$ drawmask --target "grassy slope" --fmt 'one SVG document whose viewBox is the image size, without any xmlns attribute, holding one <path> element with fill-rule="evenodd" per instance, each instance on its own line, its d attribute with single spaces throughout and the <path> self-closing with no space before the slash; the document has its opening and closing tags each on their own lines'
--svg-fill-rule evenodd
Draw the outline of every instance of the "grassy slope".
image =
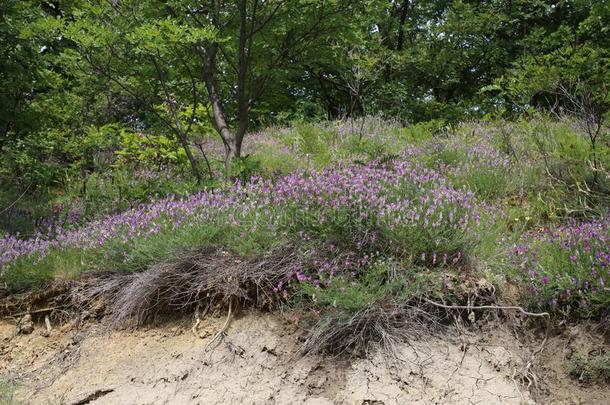
<svg viewBox="0 0 610 405">
<path fill-rule="evenodd" d="M 75 277 L 88 270 L 142 271 L 159 261 L 177 259 L 185 252 L 213 245 L 247 259 L 289 244 L 299 252 L 298 268 L 287 270 L 286 280 L 275 291 L 298 307 L 350 314 L 387 302 L 405 302 L 423 296 L 450 300 L 467 278 L 483 277 L 500 287 L 509 282 L 521 285 L 523 303 L 535 309 L 552 309 L 559 313 L 599 317 L 609 308 L 608 271 L 604 261 L 608 251 L 608 221 L 594 221 L 585 247 L 579 225 L 564 225 L 561 237 L 545 237 L 545 229 L 554 229 L 567 218 L 605 215 L 608 199 L 607 172 L 593 184 L 589 161 L 591 151 L 584 135 L 570 122 L 535 121 L 512 123 L 469 123 L 448 129 L 435 124 L 406 127 L 374 118 L 361 123 L 329 123 L 297 125 L 293 128 L 273 128 L 251 136 L 246 150 L 251 156 L 237 163 L 238 176 L 246 178 L 254 174 L 269 178 L 293 172 L 307 173 L 339 166 L 360 167 L 365 162 L 378 162 L 365 167 L 385 167 L 394 174 L 395 165 L 407 162 L 421 174 L 431 169 L 450 189 L 460 193 L 474 192 L 476 213 L 481 218 L 456 231 L 446 219 L 450 212 L 470 212 L 463 202 L 442 201 L 429 220 L 387 222 L 380 206 L 371 210 L 369 200 L 362 206 L 357 194 L 364 192 L 349 180 L 361 173 L 350 168 L 343 178 L 347 197 L 339 190 L 318 196 L 321 200 L 314 203 L 293 198 L 281 204 L 266 200 L 268 190 L 261 190 L 260 182 L 240 188 L 224 186 L 226 202 L 216 205 L 166 209 L 164 201 L 135 213 L 136 221 L 147 221 L 141 232 L 130 233 L 128 226 L 118 232 L 112 227 L 109 235 L 95 234 L 102 240 L 99 245 L 87 243 L 61 249 L 51 248 L 43 258 L 36 254 L 13 260 L 2 269 L 2 277 L 12 290 L 30 288 L 52 279 Z M 416 178 L 388 187 L 382 174 L 369 181 L 381 187 L 375 197 L 388 197 L 388 204 L 397 201 L 418 201 L 426 195 L 435 196 L 441 186 L 438 181 L 421 182 Z M 596 150 L 603 167 L 610 167 L 610 155 L 607 148 Z M 335 181 L 316 172 L 319 180 L 313 187 L 329 188 Z M 417 208 L 424 218 L 428 205 L 419 202 Z M 335 208 L 331 203 L 345 197 L 349 202 Z M 529 251 L 515 250 L 515 245 L 530 247 Z M 87 234 L 96 226 L 87 225 L 82 233 Z M 534 263 L 535 269 L 523 267 L 523 262 Z M 306 192 L 304 185 L 296 194 Z M 290 185 L 294 178 L 283 181 Z"/>
</svg>

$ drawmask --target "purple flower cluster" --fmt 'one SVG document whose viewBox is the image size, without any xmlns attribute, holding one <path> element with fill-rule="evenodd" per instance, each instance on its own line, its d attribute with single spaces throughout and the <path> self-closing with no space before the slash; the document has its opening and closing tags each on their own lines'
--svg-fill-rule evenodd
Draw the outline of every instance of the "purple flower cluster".
<svg viewBox="0 0 610 405">
<path fill-rule="evenodd" d="M 478 171 L 482 170 L 506 173 L 515 170 L 515 164 L 507 154 L 499 150 L 491 133 L 482 133 L 475 136 L 466 138 L 459 136 L 453 136 L 446 138 L 433 139 L 423 146 L 419 154 L 435 156 L 443 156 L 444 153 L 448 153 L 450 158 L 452 154 L 457 161 L 443 162 L 442 158 L 434 164 L 442 173 L 450 173 L 453 175 L 465 176 L 474 171 Z"/>
<path fill-rule="evenodd" d="M 513 265 L 529 283 L 531 292 L 541 300 L 539 305 L 562 306 L 571 306 L 576 305 L 583 309 L 595 303 L 610 303 L 610 216 L 606 215 L 602 218 L 588 222 L 578 223 L 574 222 L 551 230 L 547 229 L 541 232 L 524 235 L 522 244 L 516 245 L 511 255 Z"/>
<path fill-rule="evenodd" d="M 346 166 L 318 171 L 296 173 L 273 180 L 256 178 L 245 184 L 238 183 L 226 188 L 201 192 L 184 199 L 168 198 L 159 200 L 122 213 L 91 222 L 77 230 L 55 226 L 45 235 L 40 233 L 29 239 L 20 239 L 9 234 L 0 239 L 0 274 L 14 263 L 24 258 L 31 259 L 34 265 L 51 253 L 68 249 L 112 249 L 128 253 L 135 238 L 150 238 L 162 232 L 170 233 L 185 227 L 203 227 L 213 224 L 238 228 L 244 236 L 263 228 L 277 234 L 278 239 L 287 235 L 304 240 L 324 237 L 324 226 L 339 224 L 352 238 L 354 249 L 359 250 L 378 242 L 383 234 L 387 245 L 395 244 L 393 251 L 399 254 L 409 253 L 410 245 L 417 238 L 424 238 L 429 251 L 416 251 L 431 258 L 436 256 L 434 249 L 439 248 L 439 262 L 442 258 L 442 244 L 450 232 L 460 235 L 478 220 L 473 193 L 454 189 L 443 176 L 436 172 L 402 160 L 389 167 L 376 164 Z M 321 260 L 319 268 L 331 267 L 333 274 L 345 268 L 338 263 L 330 264 Z M 299 269 L 293 269 L 294 278 L 304 281 L 310 278 Z M 350 269 L 363 258 L 359 256 L 346 258 Z"/>
<path fill-rule="evenodd" d="M 133 238 L 153 236 L 165 228 L 176 229 L 188 221 L 203 220 L 220 209 L 232 206 L 239 198 L 239 186 L 234 186 L 228 192 L 208 191 L 195 194 L 186 199 L 167 198 L 129 210 L 119 214 L 107 216 L 101 219 L 90 222 L 84 226 L 75 230 L 57 224 L 50 227 L 44 234 L 39 232 L 30 239 L 20 239 L 12 235 L 6 235 L 0 239 L 0 269 L 9 265 L 21 257 L 34 256 L 38 261 L 53 251 L 73 248 L 80 249 L 87 249 L 103 247 L 110 241 L 118 241 L 127 247 Z"/>
</svg>

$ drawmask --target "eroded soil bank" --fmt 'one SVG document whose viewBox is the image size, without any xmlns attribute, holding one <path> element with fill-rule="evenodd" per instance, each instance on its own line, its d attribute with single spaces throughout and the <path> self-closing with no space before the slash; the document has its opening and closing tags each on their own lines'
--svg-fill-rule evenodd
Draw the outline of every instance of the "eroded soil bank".
<svg viewBox="0 0 610 405">
<path fill-rule="evenodd" d="M 44 324 L 37 325 L 31 335 L 15 334 L 16 324 L 9 320 L 0 321 L 0 378 L 16 382 L 16 403 L 43 404 L 366 404 L 607 404 L 610 400 L 610 388 L 602 386 L 583 386 L 568 377 L 563 367 L 564 357 L 577 346 L 587 349 L 600 341 L 582 328 L 571 329 L 546 341 L 543 350 L 537 354 L 543 339 L 520 340 L 498 325 L 489 325 L 477 330 L 402 344 L 397 350 L 400 360 L 375 351 L 361 358 L 337 359 L 321 356 L 298 357 L 300 332 L 290 321 L 279 316 L 247 313 L 232 321 L 227 337 L 213 350 L 207 344 L 222 326 L 224 319 L 205 319 L 199 328 L 200 339 L 193 334 L 188 320 L 132 331 L 109 331 L 100 324 L 89 323 L 77 329 L 73 323 L 56 327 L 46 336 Z"/>
</svg>

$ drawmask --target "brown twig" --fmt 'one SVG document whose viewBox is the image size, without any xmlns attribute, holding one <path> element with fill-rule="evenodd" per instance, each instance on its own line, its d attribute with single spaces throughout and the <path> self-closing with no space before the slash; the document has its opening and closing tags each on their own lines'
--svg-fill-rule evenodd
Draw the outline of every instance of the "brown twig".
<svg viewBox="0 0 610 405">
<path fill-rule="evenodd" d="M 461 305 L 445 305 L 425 298 L 424 300 L 428 303 L 441 308 L 450 309 L 459 309 L 480 310 L 485 309 L 508 310 L 517 310 L 525 315 L 529 316 L 538 317 L 550 317 L 550 314 L 546 312 L 539 313 L 535 313 L 529 312 L 518 306 L 505 306 L 485 305 L 481 306 Z"/>
<path fill-rule="evenodd" d="M 33 314 L 45 312 L 49 312 L 54 310 L 60 308 L 60 306 L 55 306 L 57 307 L 50 307 L 34 310 L 27 311 L 10 315 L 6 318 L 15 318 L 24 316 L 28 314 Z"/>
</svg>

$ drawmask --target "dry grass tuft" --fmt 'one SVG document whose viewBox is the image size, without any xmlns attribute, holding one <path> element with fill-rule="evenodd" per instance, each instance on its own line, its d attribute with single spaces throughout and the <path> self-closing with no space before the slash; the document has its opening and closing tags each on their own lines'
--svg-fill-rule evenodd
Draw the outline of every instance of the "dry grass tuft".
<svg viewBox="0 0 610 405">
<path fill-rule="evenodd" d="M 261 257 L 249 260 L 245 260 L 227 252 L 215 249 L 210 249 L 200 252 L 185 254 L 183 258 L 175 262 L 160 263 L 141 273 L 123 274 L 102 274 L 83 279 L 71 292 L 72 302 L 81 307 L 86 307 L 100 301 L 106 303 L 106 317 L 115 326 L 127 324 L 141 325 L 149 322 L 159 315 L 180 312 L 191 311 L 198 305 L 210 308 L 232 304 L 257 308 L 272 308 L 279 305 L 278 296 L 273 292 L 273 288 L 285 274 L 285 269 L 293 263 L 295 256 L 292 251 L 279 249 Z"/>
<path fill-rule="evenodd" d="M 440 325 L 441 317 L 433 312 L 429 312 L 422 308 L 393 302 L 384 304 L 376 303 L 354 314 L 346 313 L 338 310 L 325 315 L 312 327 L 306 340 L 300 349 L 303 354 L 318 353 L 324 353 L 339 356 L 346 354 L 359 355 L 366 352 L 372 348 L 381 348 L 386 352 L 398 357 L 397 344 L 431 334 Z"/>
</svg>

